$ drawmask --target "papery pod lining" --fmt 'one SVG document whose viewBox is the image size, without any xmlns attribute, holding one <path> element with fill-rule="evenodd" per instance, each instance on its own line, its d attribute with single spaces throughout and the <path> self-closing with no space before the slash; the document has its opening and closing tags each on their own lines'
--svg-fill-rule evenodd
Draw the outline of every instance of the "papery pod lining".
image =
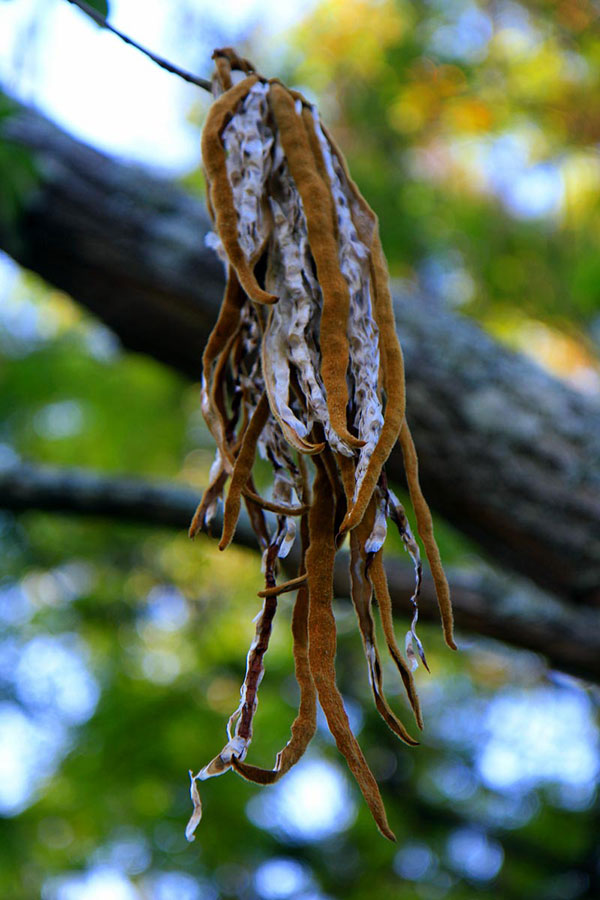
<svg viewBox="0 0 600 900">
<path fill-rule="evenodd" d="M 321 372 L 327 395 L 327 405 L 332 426 L 341 439 L 351 446 L 362 446 L 360 440 L 348 432 L 346 418 L 348 399 L 346 376 L 348 364 L 348 345 L 346 330 L 349 305 L 348 287 L 339 269 L 337 254 L 337 245 L 332 229 L 332 203 L 329 189 L 317 172 L 301 116 L 297 113 L 295 103 L 288 91 L 279 84 L 272 83 L 270 93 L 270 103 L 290 170 L 301 198 L 306 218 L 310 245 L 323 295 L 320 341 L 321 345 Z"/>
<path fill-rule="evenodd" d="M 441 616 L 445 640 L 448 646 L 452 649 L 457 650 L 453 634 L 453 617 L 448 583 L 442 565 L 438 547 L 433 532 L 433 525 L 430 510 L 421 491 L 418 474 L 418 460 L 415 448 L 408 425 L 405 420 L 401 429 L 400 439 L 410 496 L 417 521 L 418 532 L 423 542 L 430 566 Z"/>
<path fill-rule="evenodd" d="M 227 175 L 225 150 L 222 141 L 222 132 L 229 118 L 234 115 L 240 102 L 259 79 L 256 75 L 251 75 L 216 99 L 209 111 L 202 138 L 202 149 L 209 186 L 211 201 L 215 216 L 215 226 L 227 253 L 229 259 L 236 271 L 240 283 L 250 298 L 258 303 L 269 304 L 276 302 L 277 297 L 263 290 L 258 283 L 251 266 L 239 244 L 237 230 L 237 218 L 231 186 Z"/>
</svg>

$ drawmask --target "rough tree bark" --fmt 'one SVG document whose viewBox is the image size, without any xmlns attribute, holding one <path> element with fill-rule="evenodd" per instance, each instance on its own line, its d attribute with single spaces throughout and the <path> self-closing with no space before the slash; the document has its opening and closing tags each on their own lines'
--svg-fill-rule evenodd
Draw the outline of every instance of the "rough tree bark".
<svg viewBox="0 0 600 900">
<path fill-rule="evenodd" d="M 432 308 L 420 297 L 397 297 L 397 325 L 405 353 L 408 387 L 408 415 L 420 456 L 423 487 L 433 507 L 501 564 L 523 574 L 567 601 L 600 604 L 600 404 L 571 390 L 526 359 L 499 346 L 469 320 Z M 146 353 L 197 380 L 203 345 L 218 308 L 223 284 L 222 266 L 203 245 L 208 222 L 202 203 L 162 179 L 109 158 L 69 137 L 34 111 L 23 108 L 0 124 L 0 137 L 30 151 L 40 176 L 36 190 L 24 199 L 19 222 L 0 221 L 0 245 L 20 263 L 70 295 L 106 322 L 129 348 Z M 397 453 L 388 465 L 391 479 L 401 479 L 402 465 Z"/>
</svg>

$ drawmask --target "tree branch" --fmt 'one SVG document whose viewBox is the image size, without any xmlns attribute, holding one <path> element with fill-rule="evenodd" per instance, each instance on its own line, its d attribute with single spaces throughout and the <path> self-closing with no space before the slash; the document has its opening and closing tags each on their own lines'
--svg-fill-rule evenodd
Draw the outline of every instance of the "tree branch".
<svg viewBox="0 0 600 900">
<path fill-rule="evenodd" d="M 600 681 L 600 616 L 596 611 L 568 607 L 532 588 L 490 572 L 484 573 L 449 572 L 456 623 L 460 629 L 492 637 L 545 656 L 551 666 L 592 681 Z M 0 507 L 18 512 L 36 510 L 104 517 L 187 530 L 201 492 L 174 483 L 152 483 L 132 477 L 109 477 L 85 470 L 42 467 L 19 464 L 0 471 Z M 409 601 L 414 585 L 413 567 L 390 559 L 386 563 L 395 615 L 407 621 L 412 614 Z M 437 622 L 439 618 L 433 582 L 426 576 L 420 603 L 420 618 Z M 341 597 L 348 596 L 348 557 L 340 553 L 335 570 L 335 594 Z M 257 549 L 256 539 L 248 521 L 242 516 L 234 539 L 238 545 Z M 215 534 L 220 532 L 220 522 L 215 522 Z"/>
<path fill-rule="evenodd" d="M 160 56 L 145 48 L 127 35 L 113 26 L 95 9 L 83 0 L 66 0 L 81 10 L 101 27 L 106 29 L 126 43 L 144 54 L 160 67 L 169 72 L 176 75 L 187 82 L 195 85 L 209 92 L 212 90 L 211 82 L 194 75 L 182 69 Z"/>
<path fill-rule="evenodd" d="M 600 605 L 600 404 L 569 389 L 523 357 L 505 350 L 470 321 L 430 306 L 421 296 L 397 298 L 398 329 L 406 360 L 409 419 L 419 453 L 422 484 L 432 506 L 500 564 L 511 568 L 567 601 Z M 203 242 L 210 225 L 201 202 L 170 184 L 131 165 L 119 163 L 69 137 L 37 113 L 24 109 L 0 123 L 0 137 L 31 153 L 40 176 L 36 191 L 23 198 L 23 214 L 17 223 L 0 218 L 0 245 L 19 262 L 76 299 L 111 327 L 128 348 L 146 353 L 198 380 L 202 350 L 218 309 L 223 287 L 223 267 Z M 391 458 L 387 470 L 391 480 L 402 481 L 403 464 L 397 451 Z"/>
</svg>

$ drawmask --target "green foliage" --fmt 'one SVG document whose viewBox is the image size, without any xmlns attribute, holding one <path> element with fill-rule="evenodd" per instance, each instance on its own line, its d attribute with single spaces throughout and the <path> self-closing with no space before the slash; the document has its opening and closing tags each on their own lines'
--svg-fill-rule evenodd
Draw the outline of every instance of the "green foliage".
<svg viewBox="0 0 600 900">
<path fill-rule="evenodd" d="M 47 327 L 56 334 L 53 341 L 38 340 L 24 345 L 8 333 L 3 338 L 12 359 L 0 370 L 0 414 L 3 436 L 19 454 L 44 462 L 71 465 L 85 464 L 100 469 L 118 471 L 135 471 L 147 475 L 173 475 L 184 454 L 182 431 L 186 398 L 180 379 L 145 357 L 120 354 L 112 337 L 101 326 L 90 327 L 60 295 L 55 294 L 46 301 Z M 35 315 L 36 305 L 32 298 L 45 296 L 45 290 L 30 278 L 17 304 L 25 315 Z M 119 359 L 119 366 L 112 365 L 115 353 Z M 151 423 L 160 423 L 158 429 Z"/>
<path fill-rule="evenodd" d="M 543 320 L 563 329 L 568 320 L 572 332 L 584 332 L 600 311 L 598 283 L 600 183 L 598 110 L 589 99 L 597 94 L 600 30 L 592 4 L 479 4 L 466 0 L 444 3 L 354 0 L 327 0 L 319 5 L 295 36 L 296 64 L 291 74 L 295 81 L 325 94 L 326 113 L 346 153 L 355 180 L 380 217 L 384 247 L 393 274 L 494 327 L 510 318 L 515 333 L 525 319 Z M 571 347 L 571 366 L 583 363 L 575 347 Z M 558 366 L 558 350 L 547 361 Z"/>
<path fill-rule="evenodd" d="M 7 96 L 0 91 L 0 229 L 7 231 L 15 229 L 24 210 L 27 202 L 31 197 L 37 182 L 37 176 L 34 162 L 31 154 L 21 147 L 2 137 L 5 126 L 16 113 L 16 106 Z"/>
</svg>

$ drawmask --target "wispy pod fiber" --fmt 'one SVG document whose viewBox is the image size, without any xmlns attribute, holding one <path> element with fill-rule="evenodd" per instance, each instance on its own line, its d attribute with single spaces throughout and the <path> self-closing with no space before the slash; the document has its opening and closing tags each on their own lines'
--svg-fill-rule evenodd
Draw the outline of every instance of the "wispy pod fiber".
<svg viewBox="0 0 600 900">
<path fill-rule="evenodd" d="M 420 554 L 403 508 L 386 483 L 384 465 L 399 439 L 417 526 L 433 573 L 446 641 L 454 649 L 449 592 L 433 533 L 430 513 L 419 486 L 416 453 L 405 416 L 404 372 L 376 218 L 351 179 L 344 160 L 312 104 L 277 81 L 264 79 L 231 49 L 215 50 L 214 101 L 205 124 L 202 145 L 210 211 L 215 225 L 209 241 L 227 265 L 227 286 L 218 320 L 203 356 L 202 410 L 218 448 L 209 483 L 190 528 L 192 536 L 209 523 L 224 498 L 224 521 L 220 547 L 223 551 L 232 540 L 243 501 L 263 553 L 265 584 L 238 708 L 229 719 L 226 744 L 216 757 L 190 779 L 194 811 L 186 832 L 190 841 L 202 814 L 197 782 L 233 769 L 248 780 L 263 784 L 273 784 L 301 758 L 315 732 L 318 698 L 338 747 L 345 758 L 383 835 L 393 840 L 378 787 L 352 732 L 335 679 L 336 628 L 332 610 L 334 557 L 345 536 L 349 534 L 351 591 L 365 652 L 367 672 L 377 709 L 388 726 L 407 744 L 417 744 L 386 701 L 372 605 L 376 598 L 387 647 L 398 669 L 419 727 L 423 724 L 413 678 L 417 652 L 426 666 L 424 651 L 415 631 L 421 576 Z M 253 719 L 279 593 L 297 590 L 292 622 L 296 676 L 301 699 L 289 740 L 269 770 L 245 762 L 252 736 Z M 396 640 L 382 553 L 389 519 L 396 525 L 415 566 L 413 613 L 403 655 Z M 273 486 L 268 499 L 258 495 L 252 472 L 257 453 L 273 466 Z M 301 546 L 298 577 L 278 584 L 278 560 L 286 556 L 296 541 Z"/>
</svg>

